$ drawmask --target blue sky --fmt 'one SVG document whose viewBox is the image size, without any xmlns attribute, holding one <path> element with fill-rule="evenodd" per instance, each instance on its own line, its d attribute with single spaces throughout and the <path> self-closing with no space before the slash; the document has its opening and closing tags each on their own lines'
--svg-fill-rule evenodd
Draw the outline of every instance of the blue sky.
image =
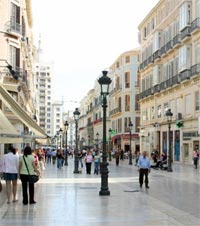
<svg viewBox="0 0 200 226">
<path fill-rule="evenodd" d="M 131 0 L 59 0 L 55 1 L 43 0 L 32 0 L 33 16 L 33 26 L 35 43 L 41 34 L 43 48 L 48 59 L 53 61 L 55 66 L 54 73 L 55 80 L 54 85 L 55 92 L 54 99 L 59 100 L 63 98 L 68 101 L 80 101 L 87 93 L 93 87 L 95 79 L 99 76 L 102 70 L 109 67 L 116 59 L 122 53 L 138 47 L 138 32 L 137 27 L 147 14 L 158 2 L 158 0 L 141 0 L 139 1 Z"/>
</svg>

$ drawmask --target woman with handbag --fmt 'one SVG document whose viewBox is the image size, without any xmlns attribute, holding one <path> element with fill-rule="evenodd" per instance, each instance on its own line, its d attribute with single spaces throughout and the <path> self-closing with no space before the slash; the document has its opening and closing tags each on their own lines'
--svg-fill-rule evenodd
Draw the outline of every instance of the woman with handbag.
<svg viewBox="0 0 200 226">
<path fill-rule="evenodd" d="M 32 151 L 30 146 L 26 146 L 24 150 L 24 153 L 21 157 L 20 155 L 19 164 L 19 169 L 20 177 L 22 185 L 23 204 L 26 205 L 28 204 L 28 186 L 29 188 L 29 203 L 31 204 L 35 204 L 36 202 L 34 199 L 34 183 L 31 183 L 30 180 L 30 175 L 35 175 L 37 171 L 37 167 L 34 160 L 34 156 L 32 155 Z"/>
</svg>

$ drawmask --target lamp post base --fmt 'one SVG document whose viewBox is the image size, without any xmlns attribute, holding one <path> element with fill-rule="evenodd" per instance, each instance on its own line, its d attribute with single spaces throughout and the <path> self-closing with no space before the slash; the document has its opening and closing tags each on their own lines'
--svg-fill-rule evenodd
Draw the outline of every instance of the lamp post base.
<svg viewBox="0 0 200 226">
<path fill-rule="evenodd" d="M 110 196 L 110 191 L 108 190 L 103 190 L 99 191 L 99 196 Z"/>
<path fill-rule="evenodd" d="M 167 171 L 169 172 L 173 172 L 172 168 L 168 168 Z"/>
<path fill-rule="evenodd" d="M 72 173 L 77 174 L 81 173 L 77 170 L 76 170 Z"/>
</svg>

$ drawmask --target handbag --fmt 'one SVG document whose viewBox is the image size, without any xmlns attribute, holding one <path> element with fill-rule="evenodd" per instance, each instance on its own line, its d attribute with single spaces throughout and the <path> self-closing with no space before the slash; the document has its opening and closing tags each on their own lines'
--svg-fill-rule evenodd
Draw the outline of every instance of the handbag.
<svg viewBox="0 0 200 226">
<path fill-rule="evenodd" d="M 26 160 L 25 159 L 23 155 L 23 157 L 24 161 L 29 175 L 29 183 L 35 183 L 39 180 L 39 176 L 35 174 L 34 175 L 30 175 L 29 170 L 27 166 Z"/>
</svg>

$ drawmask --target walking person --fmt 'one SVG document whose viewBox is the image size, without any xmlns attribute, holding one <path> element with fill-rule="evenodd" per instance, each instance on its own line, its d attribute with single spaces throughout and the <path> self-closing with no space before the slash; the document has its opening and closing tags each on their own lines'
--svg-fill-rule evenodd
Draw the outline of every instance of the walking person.
<svg viewBox="0 0 200 226">
<path fill-rule="evenodd" d="M 61 149 L 59 149 L 58 148 L 56 157 L 57 159 L 57 168 L 60 169 L 61 169 L 63 165 L 62 164 L 64 157 Z"/>
<path fill-rule="evenodd" d="M 24 150 L 24 154 L 19 158 L 19 169 L 20 177 L 22 185 L 22 193 L 23 199 L 22 203 L 25 205 L 27 205 L 29 201 L 30 204 L 35 204 L 36 202 L 34 198 L 34 183 L 29 183 L 29 174 L 32 175 L 36 174 L 37 172 L 37 165 L 36 167 L 34 156 L 32 155 L 32 151 L 30 146 L 26 146 Z M 28 196 L 28 189 L 29 191 L 29 199 Z M 28 167 L 28 171 L 27 169 Z M 29 190 L 28 188 L 29 186 Z"/>
<path fill-rule="evenodd" d="M 16 202 L 17 200 L 16 196 L 17 192 L 17 184 L 19 165 L 19 155 L 16 154 L 16 150 L 15 148 L 11 146 L 9 149 L 9 151 L 6 155 L 5 153 L 2 160 L 2 169 L 4 178 L 6 182 L 6 187 L 7 203 L 10 204 L 11 202 L 11 193 L 13 197 L 13 202 Z"/>
<path fill-rule="evenodd" d="M 39 162 L 40 176 L 42 178 L 44 173 L 45 167 L 45 153 L 43 149 L 41 148 L 40 147 L 37 151 L 38 160 Z"/>
<path fill-rule="evenodd" d="M 119 164 L 120 154 L 120 150 L 118 148 L 115 153 L 116 166 L 120 165 Z"/>
<path fill-rule="evenodd" d="M 57 152 L 56 153 L 56 149 L 53 149 L 52 152 L 52 159 L 53 165 L 55 165 Z"/>
<path fill-rule="evenodd" d="M 199 157 L 199 154 L 197 149 L 195 149 L 193 153 L 193 160 L 195 168 L 197 169 Z"/>
<path fill-rule="evenodd" d="M 138 168 L 139 172 L 139 183 L 141 188 L 143 184 L 144 177 L 145 175 L 145 184 L 146 188 L 149 188 L 149 184 L 148 175 L 150 172 L 150 160 L 147 156 L 147 152 L 145 151 L 144 150 L 138 161 L 137 165 L 139 169 Z"/>
<path fill-rule="evenodd" d="M 82 159 L 83 155 L 82 150 L 79 150 L 78 153 L 78 158 L 81 165 L 81 168 L 83 168 L 83 164 Z"/>
<path fill-rule="evenodd" d="M 87 152 L 85 158 L 86 168 L 86 172 L 87 174 L 91 174 L 91 167 L 93 159 L 93 158 L 92 154 L 90 150 L 87 150 Z"/>
<path fill-rule="evenodd" d="M 98 175 L 99 171 L 100 157 L 99 151 L 97 150 L 96 149 L 94 156 L 94 165 L 95 163 L 94 170 L 94 174 Z"/>
</svg>

